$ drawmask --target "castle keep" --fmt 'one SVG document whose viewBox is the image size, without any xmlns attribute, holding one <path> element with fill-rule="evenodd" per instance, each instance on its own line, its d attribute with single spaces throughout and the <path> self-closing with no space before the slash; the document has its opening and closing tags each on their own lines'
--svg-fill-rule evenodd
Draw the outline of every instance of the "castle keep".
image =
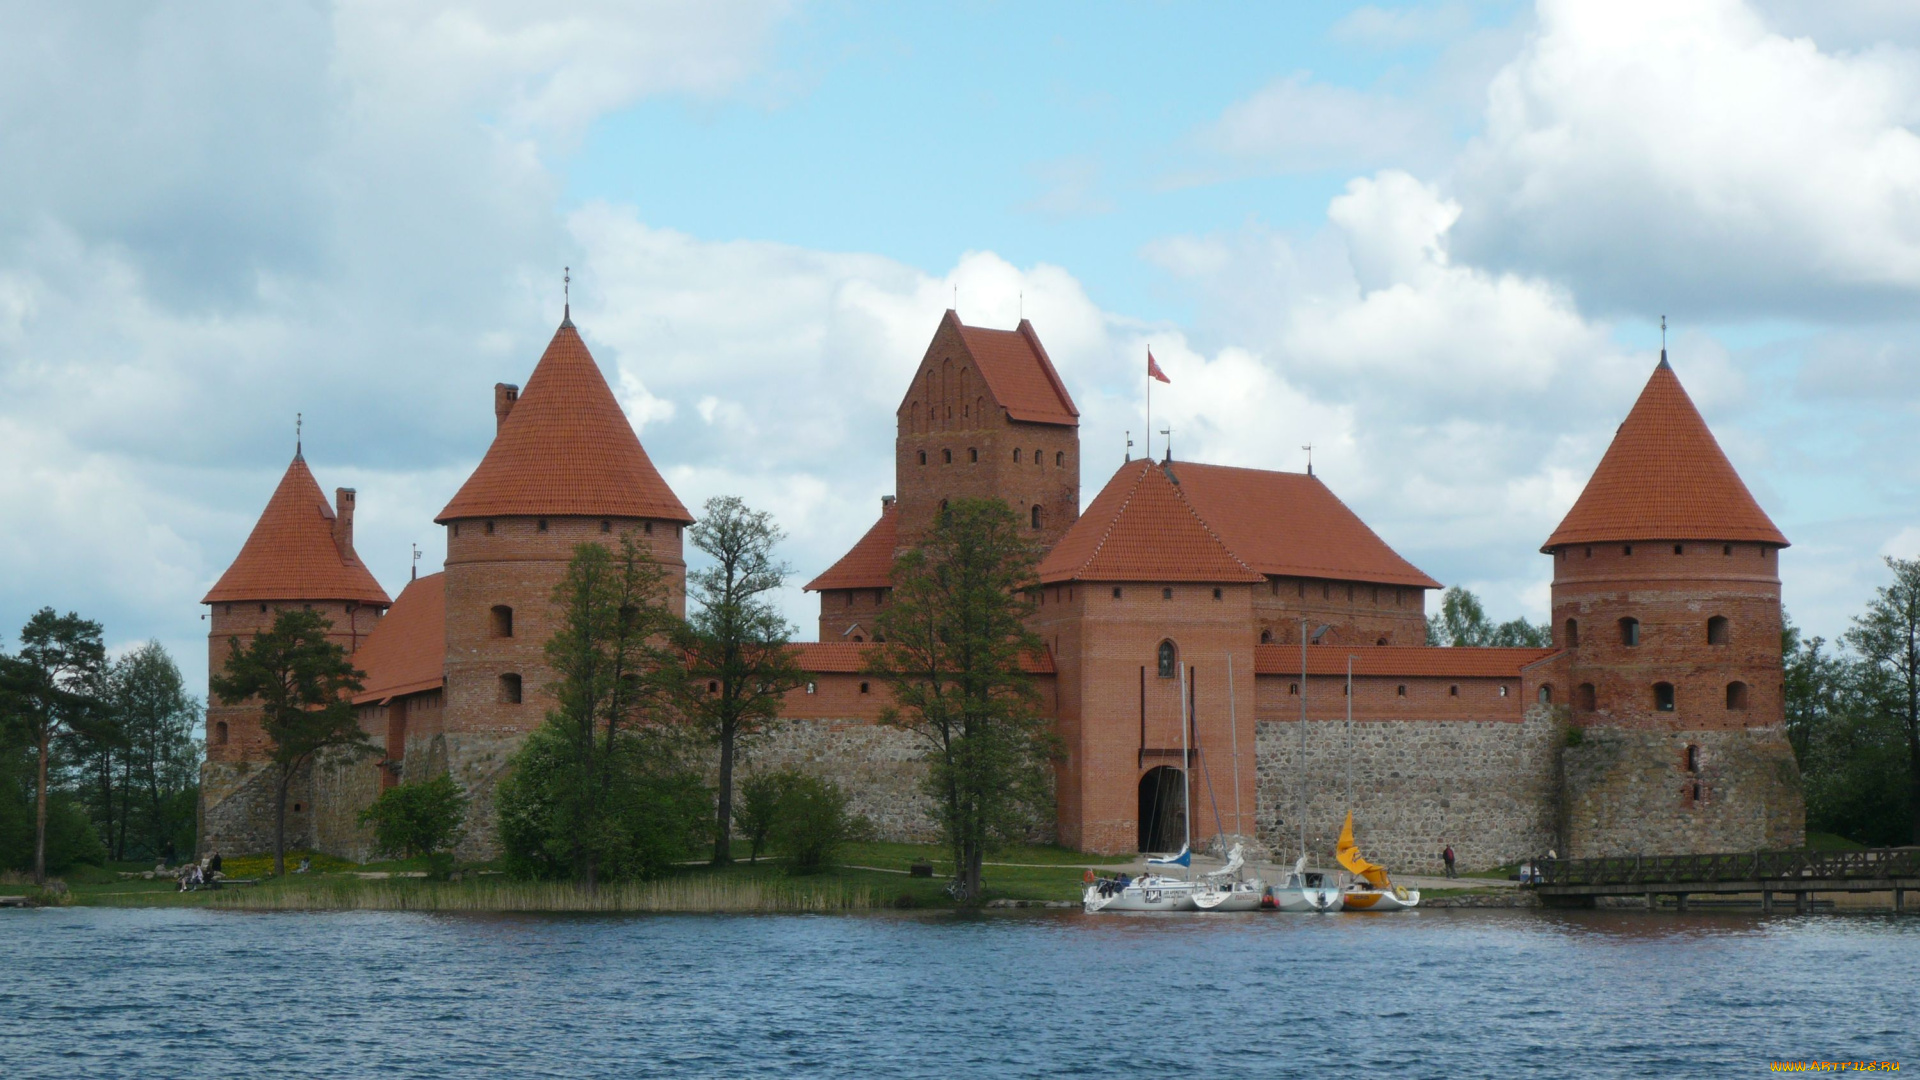
<svg viewBox="0 0 1920 1080">
<path fill-rule="evenodd" d="M 897 553 L 918 543 L 950 499 L 991 496 L 1009 503 L 1041 549 L 1034 629 L 1047 645 L 1032 670 L 1066 751 L 1056 770 L 1057 840 L 1085 851 L 1117 852 L 1176 848 L 1186 814 L 1196 837 L 1243 836 L 1283 853 L 1300 841 L 1325 852 L 1350 804 L 1369 850 L 1406 869 L 1432 868 L 1449 842 L 1469 869 L 1556 849 L 1575 856 L 1737 850 L 1796 845 L 1804 838 L 1798 776 L 1783 726 L 1779 552 L 1787 544 L 1732 468 L 1663 356 L 1576 505 L 1540 549 L 1554 564 L 1550 649 L 1427 648 L 1425 594 L 1440 584 L 1405 560 L 1313 475 L 1162 460 L 1124 463 L 1080 511 L 1079 413 L 1030 322 L 1009 331 L 966 326 L 949 310 L 911 375 L 896 417 L 895 490 L 846 554 L 805 585 L 820 598 L 818 641 L 794 646 L 810 682 L 788 695 L 782 729 L 752 750 L 753 767 L 797 767 L 835 779 L 889 839 L 929 838 L 918 749 L 906 733 L 878 724 L 887 688 L 864 673 Z M 298 605 L 323 612 L 367 678 L 355 704 L 382 757 L 319 762 L 297 783 L 288 841 L 360 859 L 371 853 L 354 815 L 386 786 L 450 771 L 475 799 L 468 855 L 490 849 L 492 791 L 509 756 L 549 707 L 543 646 L 552 629 L 551 594 L 576 543 L 634 536 L 670 571 L 674 610 L 684 607 L 683 531 L 694 520 L 652 464 L 569 317 L 524 385 L 495 386 L 496 437 L 435 522 L 447 528 L 447 565 L 389 598 L 352 551 L 353 490 L 329 503 L 298 453 L 232 565 L 210 591 L 209 665 L 223 665 L 231 639 L 270 624 L 275 610 Z M 212 706 L 202 790 L 203 845 L 231 852 L 269 847 L 272 822 L 257 711 Z"/>
</svg>

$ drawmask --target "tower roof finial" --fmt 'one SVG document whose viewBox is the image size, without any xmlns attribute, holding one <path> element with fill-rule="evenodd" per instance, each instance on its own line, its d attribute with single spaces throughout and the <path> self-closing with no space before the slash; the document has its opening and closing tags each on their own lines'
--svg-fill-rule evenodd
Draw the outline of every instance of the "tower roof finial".
<svg viewBox="0 0 1920 1080">
<path fill-rule="evenodd" d="M 303 460 L 302 436 L 303 418 L 302 413 L 296 412 L 296 460 Z"/>
<path fill-rule="evenodd" d="M 563 320 L 561 326 L 565 328 L 574 328 L 570 316 L 570 266 L 563 267 Z"/>
<path fill-rule="evenodd" d="M 1662 343 L 1659 367 L 1665 368 L 1670 366 L 1668 362 L 1666 342 L 1667 318 L 1663 313 L 1660 318 L 1660 324 L 1662 336 Z"/>
</svg>

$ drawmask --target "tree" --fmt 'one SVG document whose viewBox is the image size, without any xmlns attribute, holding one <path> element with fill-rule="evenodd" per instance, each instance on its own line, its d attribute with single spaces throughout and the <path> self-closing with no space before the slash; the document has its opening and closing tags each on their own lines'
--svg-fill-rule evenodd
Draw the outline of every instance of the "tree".
<svg viewBox="0 0 1920 1080">
<path fill-rule="evenodd" d="M 845 845 L 861 830 L 861 824 L 847 813 L 847 796 L 837 784 L 819 777 L 797 773 L 789 776 L 782 792 L 770 837 L 776 849 L 792 859 L 792 872 L 800 874 L 813 873 L 832 863 Z"/>
<path fill-rule="evenodd" d="M 449 773 L 442 773 L 429 780 L 399 785 L 385 791 L 359 814 L 359 823 L 374 826 L 377 846 L 385 853 L 405 858 L 428 857 L 456 845 L 461 837 L 468 804 L 467 796 Z"/>
<path fill-rule="evenodd" d="M 727 496 L 707 500 L 702 520 L 691 528 L 692 543 L 715 561 L 712 567 L 688 573 L 689 593 L 696 607 L 681 635 L 689 676 L 681 696 L 681 711 L 718 750 L 717 803 L 713 842 L 713 864 L 730 863 L 735 759 L 743 741 L 765 731 L 778 716 L 785 694 L 806 681 L 787 645 L 793 631 L 771 599 L 791 571 L 774 557 L 773 548 L 784 536 L 767 513 L 750 509 L 738 498 Z"/>
<path fill-rule="evenodd" d="M 1910 836 L 1920 837 L 1920 560 L 1905 560 L 1889 557 L 1884 561 L 1893 573 L 1893 583 L 1876 589 L 1876 596 L 1864 614 L 1855 617 L 1844 639 L 1867 665 L 1868 687 L 1879 713 L 1891 720 L 1904 737 L 1907 753 L 1907 787 Z"/>
<path fill-rule="evenodd" d="M 591 890 L 602 880 L 649 874 L 661 868 L 658 855 L 681 841 L 678 817 L 699 784 L 682 765 L 678 734 L 668 721 L 667 705 L 685 677 L 684 657 L 670 646 L 678 621 L 667 605 L 667 574 L 631 534 L 622 534 L 617 551 L 592 543 L 579 544 L 553 597 L 560 625 L 544 649 L 555 679 L 550 688 L 556 704 L 516 756 L 498 797 L 501 840 L 513 868 L 531 876 L 570 876 Z M 710 808 L 701 795 L 700 816 Z"/>
<path fill-rule="evenodd" d="M 4 674 L 7 694 L 35 752 L 36 783 L 33 874 L 36 885 L 45 885 L 50 757 L 57 736 L 91 729 L 100 712 L 100 679 L 106 660 L 100 624 L 70 612 L 62 617 L 49 607 L 34 614 L 21 631 L 21 650 Z"/>
<path fill-rule="evenodd" d="M 1464 587 L 1454 586 L 1446 589 L 1441 596 L 1441 610 L 1428 618 L 1427 644 L 1434 646 L 1467 647 L 1526 647 L 1543 648 L 1551 645 L 1551 629 L 1549 623 L 1533 624 L 1522 616 L 1496 625 L 1490 621 L 1479 598 Z"/>
<path fill-rule="evenodd" d="M 124 858 L 128 845 L 126 830 L 138 821 L 138 840 L 146 855 L 172 858 L 177 850 L 192 848 L 197 788 L 203 748 L 194 735 L 203 715 L 199 700 L 187 693 L 179 668 L 160 643 L 153 640 L 129 652 L 114 664 L 108 679 L 110 706 L 124 735 L 121 828 L 116 857 Z"/>
<path fill-rule="evenodd" d="M 750 861 L 757 862 L 758 855 L 765 849 L 779 815 L 783 795 L 797 773 L 788 770 L 769 772 L 756 772 L 745 777 L 740 784 L 740 797 L 733 807 L 735 824 L 750 845 Z"/>
<path fill-rule="evenodd" d="M 980 900 L 982 861 L 989 848 L 1026 837 L 1052 806 L 1050 763 L 1058 746 L 1038 708 L 1038 695 L 1022 661 L 1043 647 L 1028 627 L 1036 553 L 1007 504 L 998 500 L 963 499 L 943 513 L 921 546 L 902 555 L 895 564 L 893 597 L 878 622 L 885 641 L 875 657 L 872 674 L 888 682 L 894 701 L 882 719 L 919 735 L 927 747 L 927 788 L 934 801 L 936 822 L 956 861 L 956 892 L 964 903 Z"/>
<path fill-rule="evenodd" d="M 244 647 L 238 637 L 230 639 L 231 651 L 221 672 L 210 679 L 210 690 L 224 705 L 259 704 L 263 731 L 271 745 L 275 799 L 274 875 L 285 874 L 286 807 L 293 778 L 323 751 L 340 750 L 359 757 L 381 753 L 360 726 L 349 697 L 362 687 L 362 672 L 354 668 L 344 648 L 328 638 L 331 622 L 312 610 L 282 610 L 267 631 L 257 631 Z"/>
</svg>

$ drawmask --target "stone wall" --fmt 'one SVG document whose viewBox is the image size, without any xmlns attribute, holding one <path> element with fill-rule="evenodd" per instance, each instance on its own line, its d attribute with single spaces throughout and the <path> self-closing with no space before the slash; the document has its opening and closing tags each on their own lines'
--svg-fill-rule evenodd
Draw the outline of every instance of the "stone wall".
<svg viewBox="0 0 1920 1080">
<path fill-rule="evenodd" d="M 198 815 L 200 823 L 199 854 L 217 852 L 226 855 L 270 853 L 274 848 L 276 792 L 273 765 L 262 761 L 208 761 L 202 767 Z M 313 847 L 313 816 L 309 781 L 311 769 L 304 769 L 293 777 L 288 794 L 286 845 L 288 850 Z"/>
<path fill-rule="evenodd" d="M 937 838 L 929 799 L 923 787 L 928 770 L 923 760 L 925 746 L 919 737 L 902 729 L 860 721 L 808 719 L 784 721 L 775 733 L 752 742 L 736 775 L 736 782 L 755 771 L 792 769 L 833 781 L 847 793 L 851 812 L 866 816 L 876 829 L 876 839 L 900 842 L 929 842 Z"/>
<path fill-rule="evenodd" d="M 1333 865 L 1333 851 L 1346 811 L 1347 764 L 1351 760 L 1356 841 L 1364 854 L 1397 873 L 1437 873 L 1442 869 L 1441 850 L 1450 843 L 1463 870 L 1487 869 L 1544 852 L 1556 844 L 1558 778 L 1555 749 L 1564 739 L 1564 710 L 1536 704 L 1527 708 L 1521 721 L 1395 719 L 1354 721 L 1348 753 L 1346 725 L 1339 721 L 1309 720 L 1303 760 L 1298 720 L 1261 720 L 1257 725 L 1258 835 L 1279 858 L 1299 848 L 1299 794 L 1304 785 L 1308 847 L 1318 864 Z"/>
<path fill-rule="evenodd" d="M 1561 750 L 1566 792 L 1563 853 L 1572 857 L 1729 852 L 1797 847 L 1804 843 L 1804 806 L 1795 758 L 1782 729 L 1773 727 L 1738 730 L 1671 731 L 1588 727 L 1579 744 Z"/>
</svg>

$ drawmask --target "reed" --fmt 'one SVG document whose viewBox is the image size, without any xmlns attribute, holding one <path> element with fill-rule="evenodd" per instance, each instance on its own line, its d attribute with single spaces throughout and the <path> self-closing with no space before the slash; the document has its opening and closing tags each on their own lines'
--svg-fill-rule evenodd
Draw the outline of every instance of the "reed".
<svg viewBox="0 0 1920 1080">
<path fill-rule="evenodd" d="M 633 912 L 725 913 L 826 913 L 865 910 L 877 907 L 871 888 L 842 881 L 685 875 L 658 881 L 609 884 L 590 892 L 569 883 L 529 882 L 484 879 L 456 882 L 333 880 L 323 879 L 220 892 L 211 899 L 211 907 L 247 910 L 371 910 L 452 912 L 530 912 L 628 913 Z"/>
</svg>

